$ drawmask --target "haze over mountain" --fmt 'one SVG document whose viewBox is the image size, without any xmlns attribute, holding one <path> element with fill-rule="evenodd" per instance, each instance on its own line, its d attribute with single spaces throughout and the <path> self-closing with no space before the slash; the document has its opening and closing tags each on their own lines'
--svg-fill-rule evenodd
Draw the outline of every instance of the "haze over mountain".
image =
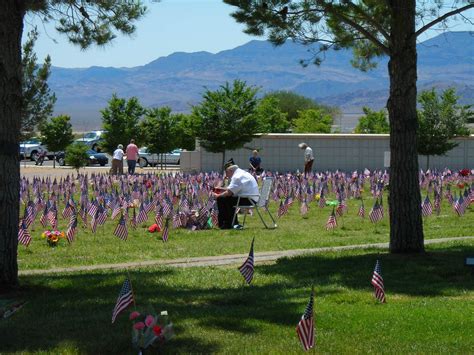
<svg viewBox="0 0 474 355">
<path fill-rule="evenodd" d="M 73 124 L 78 131 L 101 127 L 100 110 L 107 106 L 107 102 L 115 92 L 120 97 L 136 96 L 146 107 L 169 106 L 176 112 L 189 112 L 192 105 L 200 102 L 204 88 L 215 89 L 229 81 L 240 79 L 261 88 L 260 94 L 277 90 L 290 90 L 315 99 L 321 103 L 338 106 L 345 112 L 360 112 L 364 105 L 378 110 L 385 106 L 388 94 L 387 58 L 381 60 L 376 69 L 365 73 L 353 68 L 350 63 L 352 56 L 351 50 L 327 51 L 321 67 L 311 65 L 305 68 L 298 63 L 302 59 L 309 59 L 312 55 L 308 47 L 289 42 L 278 48 L 266 41 L 252 41 L 239 47 L 214 54 L 206 52 L 186 53 L 178 52 L 151 62 L 143 66 L 128 68 L 96 67 L 76 69 L 53 67 L 49 85 L 57 95 L 56 114 L 65 113 L 71 115 Z M 464 103 L 474 103 L 474 32 L 448 32 L 418 44 L 418 91 L 435 87 L 442 89 L 455 86 Z"/>
</svg>

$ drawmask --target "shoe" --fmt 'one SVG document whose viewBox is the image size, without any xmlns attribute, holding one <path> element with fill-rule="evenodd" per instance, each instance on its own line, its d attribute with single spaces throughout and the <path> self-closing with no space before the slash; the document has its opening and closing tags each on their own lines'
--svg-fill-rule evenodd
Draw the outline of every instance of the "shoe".
<svg viewBox="0 0 474 355">
<path fill-rule="evenodd" d="M 233 229 L 238 230 L 242 230 L 243 228 L 243 226 L 239 224 L 237 224 L 233 226 Z"/>
</svg>

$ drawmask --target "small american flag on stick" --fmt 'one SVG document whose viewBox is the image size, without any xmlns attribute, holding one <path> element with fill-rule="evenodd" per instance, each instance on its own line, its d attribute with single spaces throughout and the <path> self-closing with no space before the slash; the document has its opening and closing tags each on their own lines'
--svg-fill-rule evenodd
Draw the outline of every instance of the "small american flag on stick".
<svg viewBox="0 0 474 355">
<path fill-rule="evenodd" d="M 115 306 L 113 310 L 112 319 L 112 323 L 114 323 L 116 319 L 117 316 L 131 304 L 134 303 L 134 299 L 132 289 L 131 283 L 128 278 L 126 278 L 123 284 L 122 288 L 120 292 Z"/>
<path fill-rule="evenodd" d="M 314 347 L 314 320 L 313 316 L 314 294 L 314 289 L 312 289 L 309 302 L 306 307 L 305 311 L 300 320 L 296 328 L 296 331 L 302 346 L 305 351 L 306 351 Z"/>
<path fill-rule="evenodd" d="M 239 270 L 242 275 L 247 283 L 250 284 L 253 278 L 254 270 L 254 239 L 253 237 L 250 250 L 249 255 L 245 261 L 239 268 Z"/>
<path fill-rule="evenodd" d="M 119 222 L 114 231 L 114 235 L 118 237 L 123 240 L 127 240 L 128 235 L 128 231 L 123 213 L 120 218 Z"/>
<path fill-rule="evenodd" d="M 374 287 L 374 295 L 376 299 L 383 303 L 385 303 L 385 299 L 384 284 L 383 279 L 381 273 L 381 268 L 379 260 L 377 260 L 376 263 L 372 278 L 371 283 Z"/>
</svg>

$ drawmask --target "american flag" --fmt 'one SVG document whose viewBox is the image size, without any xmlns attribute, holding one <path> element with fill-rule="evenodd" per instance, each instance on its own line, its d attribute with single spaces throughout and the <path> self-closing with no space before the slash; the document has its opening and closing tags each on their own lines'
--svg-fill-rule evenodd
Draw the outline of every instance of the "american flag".
<svg viewBox="0 0 474 355">
<path fill-rule="evenodd" d="M 278 217 L 282 217 L 284 215 L 288 212 L 289 205 L 285 203 L 284 203 L 281 199 L 280 204 L 277 214 Z"/>
<path fill-rule="evenodd" d="M 147 221 L 148 217 L 147 213 L 144 207 L 143 202 L 140 206 L 139 211 L 139 213 L 136 219 L 137 223 L 143 223 Z"/>
<path fill-rule="evenodd" d="M 160 208 L 160 211 L 157 212 L 155 216 L 155 221 L 158 226 L 159 226 L 160 230 L 163 228 L 163 218 L 162 213 Z"/>
<path fill-rule="evenodd" d="M 374 287 L 374 294 L 376 299 L 383 303 L 385 303 L 385 299 L 384 284 L 383 279 L 381 273 L 381 268 L 379 260 L 377 260 L 376 263 L 372 278 L 371 283 Z"/>
<path fill-rule="evenodd" d="M 25 224 L 24 220 L 22 220 L 21 223 L 18 233 L 18 242 L 28 247 L 31 242 L 31 238 L 32 239 L 29 233 Z"/>
<path fill-rule="evenodd" d="M 112 212 L 111 219 L 114 220 L 120 213 L 121 209 L 121 205 L 119 201 L 117 200 L 114 207 Z"/>
<path fill-rule="evenodd" d="M 358 211 L 358 216 L 362 218 L 365 218 L 365 209 L 364 204 L 362 198 L 361 200 L 361 204 Z"/>
<path fill-rule="evenodd" d="M 65 207 L 62 212 L 62 216 L 64 219 L 69 218 L 70 218 L 73 213 L 73 208 L 69 202 L 69 198 L 66 203 Z"/>
<path fill-rule="evenodd" d="M 311 291 L 310 299 L 306 307 L 305 311 L 300 320 L 296 328 L 296 331 L 302 346 L 305 351 L 306 351 L 314 347 L 314 321 L 313 316 L 314 294 L 314 290 Z"/>
<path fill-rule="evenodd" d="M 239 268 L 239 270 L 242 275 L 247 283 L 250 284 L 253 278 L 254 270 L 254 240 L 253 238 L 251 245 L 250 251 L 248 256 L 246 260 L 244 262 Z"/>
<path fill-rule="evenodd" d="M 134 303 L 134 299 L 132 289 L 131 283 L 128 278 L 126 278 L 123 284 L 122 288 L 120 292 L 115 306 L 113 310 L 112 317 L 112 323 L 114 323 L 118 315 L 130 305 Z"/>
<path fill-rule="evenodd" d="M 216 208 L 212 208 L 210 214 L 211 214 L 211 218 L 213 225 L 217 227 L 218 225 L 218 212 Z"/>
<path fill-rule="evenodd" d="M 429 216 L 432 214 L 433 210 L 433 208 L 430 200 L 428 195 L 427 195 L 421 206 L 422 210 L 422 216 L 424 217 Z"/>
<path fill-rule="evenodd" d="M 336 212 L 338 216 L 342 216 L 346 210 L 347 208 L 347 207 L 343 198 L 342 199 L 342 195 L 340 195 L 338 204 L 336 210 Z"/>
<path fill-rule="evenodd" d="M 34 220 L 35 216 L 35 207 L 36 209 L 34 202 L 30 200 L 25 208 L 25 210 L 23 220 L 27 228 L 31 225 Z"/>
<path fill-rule="evenodd" d="M 166 220 L 162 235 L 162 238 L 163 242 L 167 242 L 168 241 L 169 231 L 169 218 L 166 218 Z"/>
<path fill-rule="evenodd" d="M 92 218 L 91 223 L 91 231 L 94 233 L 96 233 L 97 228 L 98 224 L 98 220 L 99 212 L 98 209 L 94 217 Z"/>
<path fill-rule="evenodd" d="M 107 218 L 107 210 L 101 205 L 99 205 L 98 212 L 97 211 L 97 216 L 98 224 L 101 225 L 105 224 L 105 222 Z"/>
<path fill-rule="evenodd" d="M 77 229 L 77 214 L 74 213 L 71 217 L 71 221 L 67 231 L 66 234 L 67 239 L 69 243 L 72 243 L 74 241 L 74 237 Z"/>
<path fill-rule="evenodd" d="M 459 199 L 457 199 L 454 203 L 454 207 L 453 205 L 454 211 L 459 215 L 457 216 L 461 216 L 463 215 L 465 211 L 464 210 L 464 200 L 462 194 L 461 193 Z"/>
<path fill-rule="evenodd" d="M 377 198 L 372 209 L 369 214 L 369 217 L 372 223 L 375 223 L 379 221 L 383 218 L 383 213 L 381 209 L 381 207 L 378 202 L 378 200 Z"/>
<path fill-rule="evenodd" d="M 40 222 L 44 228 L 45 226 L 46 228 L 47 222 L 48 208 L 49 202 L 49 200 L 47 204 L 46 202 L 42 215 L 40 217 Z"/>
<path fill-rule="evenodd" d="M 329 230 L 334 228 L 337 227 L 337 221 L 336 217 L 335 212 L 334 206 L 331 214 L 328 219 L 326 223 L 326 230 Z"/>
<path fill-rule="evenodd" d="M 128 230 L 126 224 L 125 219 L 123 215 L 121 215 L 119 222 L 114 231 L 114 235 L 118 237 L 123 240 L 127 240 L 128 234 Z"/>
<path fill-rule="evenodd" d="M 319 202 L 318 204 L 320 208 L 324 208 L 326 203 L 326 200 L 324 196 L 324 190 L 321 190 Z"/>
</svg>

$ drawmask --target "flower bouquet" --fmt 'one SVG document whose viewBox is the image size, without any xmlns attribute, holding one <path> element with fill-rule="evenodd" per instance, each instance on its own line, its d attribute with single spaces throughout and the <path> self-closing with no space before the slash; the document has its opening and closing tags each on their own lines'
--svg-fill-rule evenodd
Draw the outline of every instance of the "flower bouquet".
<svg viewBox="0 0 474 355">
<path fill-rule="evenodd" d="M 140 353 L 150 346 L 159 347 L 169 340 L 174 336 L 173 325 L 169 320 L 167 311 L 163 311 L 159 313 L 152 312 L 142 313 L 133 310 L 130 315 L 130 319 L 133 323 L 132 330 L 132 343 L 135 348 L 139 349 Z"/>
<path fill-rule="evenodd" d="M 61 231 L 55 230 L 45 230 L 41 235 L 43 239 L 46 239 L 47 243 L 50 247 L 56 247 L 59 242 L 60 238 L 64 238 L 65 237 L 65 233 Z"/>
</svg>

